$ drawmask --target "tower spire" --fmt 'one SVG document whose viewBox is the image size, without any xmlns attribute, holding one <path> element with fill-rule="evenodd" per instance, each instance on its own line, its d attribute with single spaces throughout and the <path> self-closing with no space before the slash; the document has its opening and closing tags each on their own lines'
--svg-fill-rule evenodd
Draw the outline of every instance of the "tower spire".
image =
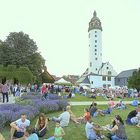
<svg viewBox="0 0 140 140">
<path fill-rule="evenodd" d="M 98 29 L 102 31 L 102 28 L 100 20 L 97 16 L 97 14 L 95 10 L 94 10 L 92 19 L 90 20 L 89 25 L 88 31 L 95 29 Z"/>
<path fill-rule="evenodd" d="M 96 17 L 97 15 L 96 11 L 94 11 L 93 16 Z"/>
</svg>

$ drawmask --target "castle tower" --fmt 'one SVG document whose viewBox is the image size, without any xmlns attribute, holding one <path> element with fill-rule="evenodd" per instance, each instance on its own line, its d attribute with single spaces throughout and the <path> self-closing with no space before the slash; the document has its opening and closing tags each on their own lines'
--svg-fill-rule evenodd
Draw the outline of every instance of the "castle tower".
<svg viewBox="0 0 140 140">
<path fill-rule="evenodd" d="M 96 10 L 95 12 L 94 10 L 93 17 L 89 23 L 88 34 L 89 32 L 88 36 L 89 34 L 89 68 L 88 73 L 89 73 L 100 74 L 98 73 L 102 65 L 102 28 L 100 20 L 97 16 Z"/>
</svg>

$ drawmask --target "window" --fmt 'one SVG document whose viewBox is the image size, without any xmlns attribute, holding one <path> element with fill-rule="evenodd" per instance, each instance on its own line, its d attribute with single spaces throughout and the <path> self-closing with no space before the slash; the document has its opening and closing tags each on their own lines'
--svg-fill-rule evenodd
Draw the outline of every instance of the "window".
<svg viewBox="0 0 140 140">
<path fill-rule="evenodd" d="M 97 33 L 97 31 L 94 32 Z"/>
<path fill-rule="evenodd" d="M 110 83 L 109 85 L 108 83 L 108 87 L 111 87 Z"/>
<path fill-rule="evenodd" d="M 94 46 L 97 47 L 97 45 Z"/>
<path fill-rule="evenodd" d="M 97 43 L 97 40 L 95 40 L 95 43 Z"/>
<path fill-rule="evenodd" d="M 105 81 L 106 81 L 106 76 L 102 76 L 102 80 Z"/>
<path fill-rule="evenodd" d="M 102 53 L 100 53 L 100 56 L 102 56 Z"/>
<path fill-rule="evenodd" d="M 97 60 L 97 58 L 94 59 Z"/>
<path fill-rule="evenodd" d="M 111 75 L 111 71 L 108 71 L 108 75 Z"/>
<path fill-rule="evenodd" d="M 94 54 L 97 55 L 97 53 Z"/>
<path fill-rule="evenodd" d="M 111 81 L 111 76 L 109 76 L 107 77 L 108 81 Z"/>
<path fill-rule="evenodd" d="M 93 84 L 93 81 L 91 81 L 91 84 Z"/>
<path fill-rule="evenodd" d="M 97 35 L 94 36 L 97 37 Z"/>
<path fill-rule="evenodd" d="M 98 49 L 95 49 L 95 53 L 97 50 Z"/>
<path fill-rule="evenodd" d="M 109 67 L 105 68 L 108 69 L 109 69 Z"/>
<path fill-rule="evenodd" d="M 90 32 L 89 34 L 89 39 L 90 37 Z"/>
<path fill-rule="evenodd" d="M 96 67 L 96 72 L 98 70 Z"/>
<path fill-rule="evenodd" d="M 92 67 L 92 63 L 90 61 L 90 67 Z"/>
<path fill-rule="evenodd" d="M 90 43 L 89 46 L 90 48 Z"/>
</svg>

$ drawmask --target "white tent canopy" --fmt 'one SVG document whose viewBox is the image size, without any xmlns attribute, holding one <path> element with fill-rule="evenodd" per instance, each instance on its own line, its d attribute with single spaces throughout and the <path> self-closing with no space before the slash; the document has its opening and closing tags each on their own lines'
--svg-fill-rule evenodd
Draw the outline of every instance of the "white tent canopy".
<svg viewBox="0 0 140 140">
<path fill-rule="evenodd" d="M 71 82 L 65 80 L 65 79 L 62 78 L 55 82 L 56 83 L 64 83 L 71 84 Z"/>
</svg>

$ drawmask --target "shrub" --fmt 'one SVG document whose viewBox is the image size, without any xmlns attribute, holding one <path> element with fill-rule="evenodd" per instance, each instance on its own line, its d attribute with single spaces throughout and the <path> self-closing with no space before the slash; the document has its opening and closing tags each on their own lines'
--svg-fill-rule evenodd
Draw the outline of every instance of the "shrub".
<svg viewBox="0 0 140 140">
<path fill-rule="evenodd" d="M 57 103 L 59 107 L 59 110 L 61 110 L 68 105 L 68 104 L 67 100 L 58 100 Z"/>
<path fill-rule="evenodd" d="M 31 119 L 38 115 L 40 112 L 45 113 L 57 111 L 67 106 L 68 104 L 66 100 L 59 100 L 59 97 L 57 95 L 51 94 L 50 93 L 50 97 L 49 100 L 41 100 L 41 96 L 37 95 L 24 95 L 20 100 L 20 98 L 16 100 L 16 104 L 4 104 L 0 105 L 0 127 L 1 129 L 4 125 L 16 120 L 19 119 L 21 114 L 24 113 L 27 115 L 28 119 Z M 50 100 L 51 97 L 52 100 Z"/>
<path fill-rule="evenodd" d="M 29 100 L 22 100 L 24 101 L 21 100 L 15 103 L 17 104 L 25 106 L 28 105 L 32 105 L 33 104 L 31 99 L 27 99 Z"/>
</svg>

